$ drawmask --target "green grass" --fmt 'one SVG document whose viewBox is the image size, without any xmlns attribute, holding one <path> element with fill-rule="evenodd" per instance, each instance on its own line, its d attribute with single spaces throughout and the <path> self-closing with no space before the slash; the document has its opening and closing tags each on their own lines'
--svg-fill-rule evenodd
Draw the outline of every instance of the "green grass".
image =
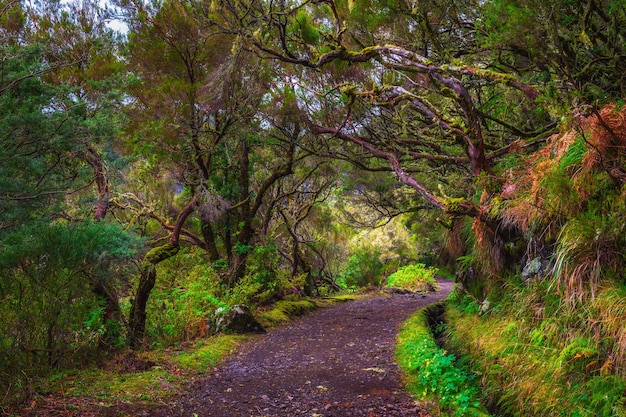
<svg viewBox="0 0 626 417">
<path fill-rule="evenodd" d="M 426 310 L 422 309 L 407 320 L 403 325 L 398 336 L 396 348 L 396 356 L 398 363 L 406 375 L 407 388 L 409 392 L 423 402 L 433 404 L 434 410 L 441 416 L 487 416 L 478 399 L 478 390 L 471 375 L 456 366 L 455 357 L 438 347 L 427 323 Z"/>
<path fill-rule="evenodd" d="M 584 318 L 571 316 L 582 312 L 560 311 L 558 315 L 534 316 L 528 313 L 538 306 L 544 306 L 539 301 L 533 302 L 530 295 L 537 296 L 531 289 L 521 291 L 497 311 L 481 316 L 459 302 L 449 304 L 446 314 L 449 332 L 449 340 L 452 349 L 470 357 L 474 370 L 482 375 L 482 391 L 490 403 L 512 416 L 562 417 L 611 417 L 624 411 L 623 402 L 626 380 L 611 373 L 611 362 L 601 343 L 585 334 L 584 329 L 576 328 L 575 324 Z"/>
</svg>

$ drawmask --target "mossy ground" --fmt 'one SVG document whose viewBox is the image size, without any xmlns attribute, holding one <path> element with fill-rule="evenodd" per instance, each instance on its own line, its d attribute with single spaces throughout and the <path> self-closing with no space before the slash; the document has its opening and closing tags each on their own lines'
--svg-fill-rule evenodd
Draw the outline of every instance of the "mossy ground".
<svg viewBox="0 0 626 417">
<path fill-rule="evenodd" d="M 180 392 L 184 384 L 198 375 L 209 373 L 211 368 L 237 349 L 240 344 L 247 340 L 247 336 L 225 335 L 218 335 L 176 348 L 161 349 L 131 354 L 122 353 L 100 367 L 92 367 L 87 369 L 66 371 L 52 376 L 42 382 L 36 391 L 54 394 L 64 398 L 75 397 L 90 397 L 102 406 L 126 402 L 158 402 Z"/>
<path fill-rule="evenodd" d="M 334 296 L 319 299 L 306 299 L 293 301 L 285 300 L 281 300 L 275 303 L 269 310 L 259 311 L 255 314 L 263 327 L 270 328 L 287 323 L 296 317 L 304 315 L 313 311 L 318 308 L 330 305 L 335 303 L 355 300 L 364 296 L 355 294 L 342 294 Z"/>
<path fill-rule="evenodd" d="M 318 308 L 318 303 L 312 300 L 304 300 L 290 301 L 282 300 L 275 303 L 275 304 L 270 310 L 261 311 L 256 314 L 257 318 L 263 327 L 269 328 L 289 322 L 294 317 L 301 316 Z"/>
</svg>

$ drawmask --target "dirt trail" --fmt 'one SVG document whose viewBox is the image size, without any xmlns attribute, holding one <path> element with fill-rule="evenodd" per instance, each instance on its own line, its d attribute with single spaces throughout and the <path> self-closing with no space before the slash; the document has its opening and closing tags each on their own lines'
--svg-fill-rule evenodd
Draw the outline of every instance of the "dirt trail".
<svg viewBox="0 0 626 417">
<path fill-rule="evenodd" d="M 451 291 L 452 282 L 440 281 L 441 291 L 426 296 L 415 294 L 400 294 L 372 297 L 325 308 L 261 337 L 216 369 L 207 377 L 194 383 L 173 403 L 160 409 L 134 410 L 133 414 L 138 416 L 259 417 L 284 417 L 305 416 L 309 417 L 378 416 L 427 416 L 403 390 L 399 371 L 393 360 L 395 340 L 399 325 L 417 309 L 442 299 Z"/>
</svg>

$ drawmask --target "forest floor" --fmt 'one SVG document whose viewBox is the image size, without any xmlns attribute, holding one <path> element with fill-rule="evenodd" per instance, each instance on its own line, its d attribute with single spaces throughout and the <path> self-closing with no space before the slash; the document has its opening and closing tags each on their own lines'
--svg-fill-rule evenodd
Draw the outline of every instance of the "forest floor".
<svg viewBox="0 0 626 417">
<path fill-rule="evenodd" d="M 70 414 L 62 403 L 56 411 L 49 402 L 44 409 L 37 407 L 19 415 L 26 416 L 58 415 L 104 416 L 267 417 L 281 416 L 333 417 L 364 416 L 368 417 L 397 416 L 428 416 L 428 412 L 404 391 L 400 370 L 394 362 L 394 348 L 399 325 L 418 309 L 445 298 L 452 289 L 452 281 L 440 280 L 438 292 L 425 295 L 417 294 L 380 294 L 338 304 L 318 310 L 289 324 L 252 339 L 235 354 L 200 378 L 196 378 L 166 402 L 159 404 L 137 403 L 113 404 L 105 407 L 87 403 L 74 403 Z"/>
</svg>

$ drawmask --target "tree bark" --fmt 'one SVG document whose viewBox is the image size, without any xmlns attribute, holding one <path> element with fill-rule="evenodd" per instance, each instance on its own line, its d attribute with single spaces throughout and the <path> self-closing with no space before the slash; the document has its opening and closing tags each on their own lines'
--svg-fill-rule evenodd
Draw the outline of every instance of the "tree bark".
<svg viewBox="0 0 626 417">
<path fill-rule="evenodd" d="M 192 214 L 196 207 L 197 199 L 194 197 L 181 212 L 173 229 L 172 234 L 167 244 L 151 249 L 144 257 L 141 267 L 140 280 L 134 298 L 131 303 L 131 308 L 129 318 L 129 338 L 130 346 L 134 348 L 138 347 L 144 338 L 147 316 L 146 309 L 150 294 L 156 283 L 157 276 L 156 265 L 164 260 L 174 256 L 178 253 L 180 237 L 186 219 Z"/>
<path fill-rule="evenodd" d="M 109 187 L 109 178 L 108 171 L 101 157 L 98 153 L 92 146 L 88 145 L 85 149 L 85 161 L 92 167 L 94 174 L 94 178 L 98 191 L 98 200 L 95 211 L 94 218 L 96 221 L 100 221 L 104 219 L 109 207 L 109 196 L 110 192 Z"/>
<path fill-rule="evenodd" d="M 220 257 L 215 240 L 215 235 L 213 227 L 209 221 L 205 220 L 201 220 L 201 230 L 208 254 L 211 262 L 216 262 Z"/>
<path fill-rule="evenodd" d="M 102 317 L 105 331 L 99 341 L 100 347 L 104 349 L 110 349 L 114 347 L 119 334 L 118 327 L 124 322 L 123 319 L 117 296 L 107 282 L 97 278 L 92 278 L 92 291 L 98 300 L 102 301 L 104 305 L 104 311 Z M 90 145 L 86 145 L 84 155 L 85 161 L 92 167 L 94 175 L 94 181 L 96 185 L 98 193 L 98 198 L 94 214 L 94 221 L 99 222 L 104 220 L 109 208 L 110 197 L 109 176 L 107 168 L 102 158 L 96 149 Z"/>
<path fill-rule="evenodd" d="M 294 139 L 290 145 L 286 155 L 287 159 L 286 163 L 277 166 L 272 173 L 261 185 L 255 196 L 254 201 L 251 202 L 252 196 L 250 192 L 249 148 L 247 143 L 243 144 L 239 158 L 239 168 L 240 170 L 238 182 L 240 189 L 240 202 L 234 206 L 239 210 L 237 218 L 237 225 L 240 229 L 236 237 L 236 242 L 242 250 L 251 243 L 254 234 L 253 221 L 262 205 L 266 195 L 273 185 L 282 178 L 292 174 L 294 153 L 295 153 L 295 140 L 301 130 L 297 129 L 297 131 L 294 135 Z M 229 258 L 229 271 L 226 278 L 228 286 L 233 286 L 244 276 L 248 254 L 246 251 L 240 251 L 234 250 Z"/>
<path fill-rule="evenodd" d="M 157 276 L 156 264 L 164 260 L 177 254 L 179 249 L 178 245 L 174 246 L 169 243 L 168 244 L 154 248 L 146 254 L 142 263 L 140 279 L 134 298 L 131 303 L 131 308 L 129 316 L 129 337 L 130 347 L 137 348 L 143 339 L 145 333 L 146 319 L 146 307 L 151 292 L 155 285 Z"/>
</svg>

